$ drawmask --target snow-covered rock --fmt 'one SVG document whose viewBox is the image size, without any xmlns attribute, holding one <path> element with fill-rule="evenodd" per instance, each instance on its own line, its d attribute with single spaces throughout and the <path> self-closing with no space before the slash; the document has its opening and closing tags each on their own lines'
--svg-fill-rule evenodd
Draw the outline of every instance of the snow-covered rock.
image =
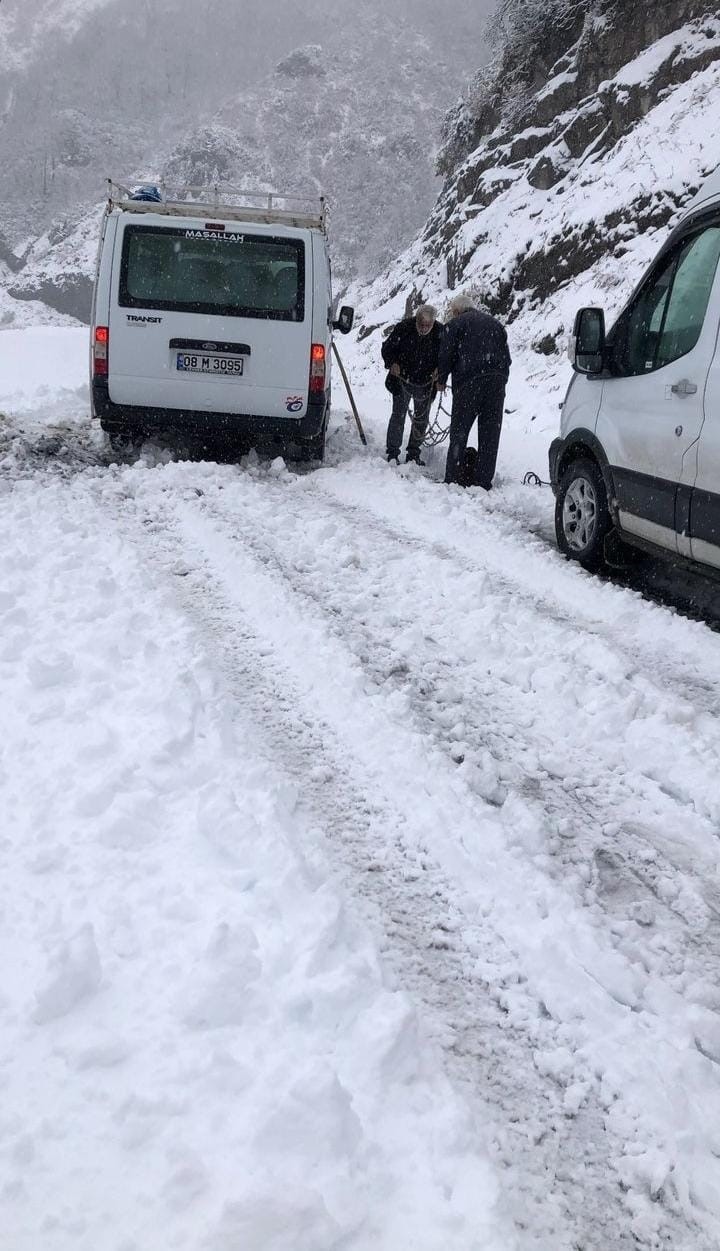
<svg viewBox="0 0 720 1251">
<path fill-rule="evenodd" d="M 21 264 L 7 281 L 8 294 L 17 301 L 39 301 L 60 314 L 77 320 L 88 321 L 98 246 L 102 205 L 96 205 L 77 220 L 58 222 L 53 228 L 30 245 Z"/>
<path fill-rule="evenodd" d="M 508 43 L 447 120 L 440 164 L 446 183 L 420 239 L 370 294 L 368 304 L 394 315 L 409 291 L 441 299 L 452 289 L 469 288 L 491 309 L 515 323 L 515 341 L 550 355 L 561 348 L 579 302 L 601 302 L 612 312 L 621 305 L 678 214 L 719 161 L 720 24 L 715 5 L 699 0 L 630 6 L 558 0 L 565 20 L 539 26 L 530 47 Z M 385 314 L 376 311 L 368 320 L 380 321 Z"/>
</svg>

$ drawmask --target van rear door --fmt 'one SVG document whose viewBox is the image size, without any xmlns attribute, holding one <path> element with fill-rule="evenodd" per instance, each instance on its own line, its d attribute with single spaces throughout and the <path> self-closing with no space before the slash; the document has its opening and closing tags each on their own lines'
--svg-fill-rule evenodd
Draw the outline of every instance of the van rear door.
<svg viewBox="0 0 720 1251">
<path fill-rule="evenodd" d="M 146 215 L 139 221 L 130 219 L 120 222 L 113 269 L 109 357 L 109 397 L 114 404 L 185 412 L 192 411 L 293 418 L 303 417 L 307 407 L 312 325 L 312 253 L 310 232 L 293 228 L 227 223 L 201 223 Z"/>
</svg>

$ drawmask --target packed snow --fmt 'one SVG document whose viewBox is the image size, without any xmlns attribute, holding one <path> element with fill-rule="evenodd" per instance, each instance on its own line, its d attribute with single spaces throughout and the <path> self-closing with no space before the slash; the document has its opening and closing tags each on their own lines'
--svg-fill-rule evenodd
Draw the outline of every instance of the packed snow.
<svg viewBox="0 0 720 1251">
<path fill-rule="evenodd" d="M 249 455 L 240 465 L 181 457 L 171 446 L 146 443 L 139 456 L 118 462 L 87 415 L 87 331 L 42 326 L 0 332 L 0 592 L 4 875 L 0 887 L 6 953 L 0 972 L 2 1231 L 12 1251 L 148 1251 L 167 1248 L 258 1251 L 440 1251 L 604 1251 L 635 1247 L 711 1251 L 720 1243 L 720 1059 L 718 794 L 720 639 L 707 628 L 564 562 L 552 544 L 552 493 L 521 484 L 525 468 L 541 470 L 557 421 L 565 368 L 522 355 L 515 366 L 494 493 L 442 486 L 443 448 L 429 454 L 427 469 L 386 466 L 381 451 L 389 404 L 378 365 L 362 346 L 345 350 L 370 440 L 363 450 L 347 412 L 336 412 L 325 467 L 302 468 Z"/>
</svg>

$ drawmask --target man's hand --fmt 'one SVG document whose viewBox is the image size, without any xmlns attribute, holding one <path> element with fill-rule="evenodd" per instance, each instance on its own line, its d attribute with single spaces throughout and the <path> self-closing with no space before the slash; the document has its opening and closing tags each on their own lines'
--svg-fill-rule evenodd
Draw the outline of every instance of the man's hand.
<svg viewBox="0 0 720 1251">
<path fill-rule="evenodd" d="M 390 367 L 389 372 L 391 376 L 396 377 L 400 377 L 401 371 L 399 363 L 395 362 Z"/>
</svg>

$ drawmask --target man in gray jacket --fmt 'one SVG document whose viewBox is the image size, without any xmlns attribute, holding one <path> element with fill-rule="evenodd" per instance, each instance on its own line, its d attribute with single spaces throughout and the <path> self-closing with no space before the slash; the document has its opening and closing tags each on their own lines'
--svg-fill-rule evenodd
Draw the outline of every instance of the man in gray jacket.
<svg viewBox="0 0 720 1251">
<path fill-rule="evenodd" d="M 494 477 L 503 416 L 505 392 L 511 361 L 505 329 L 497 319 L 477 309 L 469 295 L 459 295 L 450 302 L 451 319 L 446 325 L 440 347 L 438 372 L 440 389 L 446 385 L 448 377 L 452 375 L 453 394 L 449 448 L 444 482 L 468 484 L 464 479 L 464 465 L 468 438 L 474 422 L 478 423 L 478 453 L 474 476 L 474 483 L 489 491 Z"/>
<path fill-rule="evenodd" d="M 387 431 L 386 457 L 389 462 L 399 460 L 407 412 L 412 401 L 413 416 L 406 457 L 407 461 L 424 464 L 420 457 L 421 448 L 428 428 L 431 405 L 436 393 L 438 357 L 442 328 L 436 319 L 436 309 L 424 303 L 413 318 L 407 318 L 395 326 L 381 347 L 383 360 L 389 372 L 386 386 L 393 395 L 393 408 Z"/>
</svg>

